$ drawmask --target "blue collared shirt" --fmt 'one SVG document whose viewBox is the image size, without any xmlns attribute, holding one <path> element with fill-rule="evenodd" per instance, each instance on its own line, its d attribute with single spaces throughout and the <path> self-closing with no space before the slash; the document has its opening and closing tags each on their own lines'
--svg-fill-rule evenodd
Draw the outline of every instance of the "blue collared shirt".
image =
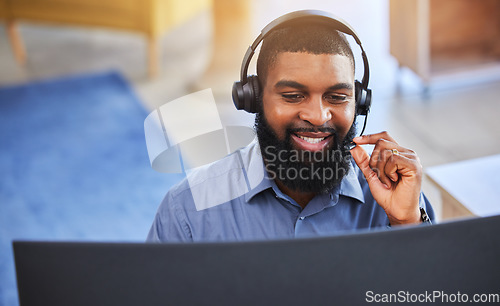
<svg viewBox="0 0 500 306">
<path fill-rule="evenodd" d="M 304 209 L 290 197 L 281 192 L 273 180 L 267 177 L 258 142 L 254 140 L 250 145 L 235 152 L 218 161 L 189 172 L 186 178 L 169 190 L 158 210 L 147 238 L 147 242 L 214 241 L 232 241 L 294 238 L 342 234 L 362 229 L 387 228 L 389 221 L 385 212 L 374 200 L 364 176 L 353 162 L 348 173 L 339 186 L 329 194 L 316 195 Z M 431 219 L 434 220 L 434 213 L 430 204 L 422 193 L 419 206 L 424 208 Z"/>
</svg>

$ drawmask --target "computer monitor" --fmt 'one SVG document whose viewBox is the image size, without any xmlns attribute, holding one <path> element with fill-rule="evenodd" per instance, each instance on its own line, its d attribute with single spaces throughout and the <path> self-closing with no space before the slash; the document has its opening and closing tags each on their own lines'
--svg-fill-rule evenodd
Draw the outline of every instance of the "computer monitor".
<svg viewBox="0 0 500 306">
<path fill-rule="evenodd" d="M 162 244 L 49 242 L 17 241 L 13 243 L 21 306 L 38 305 L 293 305 L 356 305 L 375 302 L 391 301 L 428 304 L 430 297 L 435 302 L 480 298 L 500 298 L 500 215 L 427 226 L 420 226 L 321 238 L 227 243 L 172 243 Z"/>
</svg>

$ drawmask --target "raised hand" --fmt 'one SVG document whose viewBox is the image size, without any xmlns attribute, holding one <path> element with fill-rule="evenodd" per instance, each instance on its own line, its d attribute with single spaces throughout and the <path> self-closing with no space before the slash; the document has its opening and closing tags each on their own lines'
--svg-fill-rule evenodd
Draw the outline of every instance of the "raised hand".
<svg viewBox="0 0 500 306">
<path fill-rule="evenodd" d="M 422 175 L 422 167 L 418 157 L 414 151 L 400 146 L 387 132 L 382 132 L 376 134 L 366 135 L 354 138 L 354 142 L 358 145 L 350 151 L 356 163 L 364 175 L 367 181 L 372 194 L 377 203 L 384 209 L 392 225 L 400 224 L 419 223 L 420 221 L 419 201 L 421 189 Z M 360 145 L 370 144 L 375 145 L 371 157 Z"/>
</svg>

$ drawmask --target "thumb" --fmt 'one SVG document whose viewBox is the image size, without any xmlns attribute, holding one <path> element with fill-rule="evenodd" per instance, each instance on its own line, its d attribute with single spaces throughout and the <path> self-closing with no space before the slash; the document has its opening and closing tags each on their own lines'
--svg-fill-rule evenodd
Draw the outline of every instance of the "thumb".
<svg viewBox="0 0 500 306">
<path fill-rule="evenodd" d="M 356 163 L 362 172 L 367 181 L 373 194 L 374 189 L 387 189 L 387 187 L 382 183 L 378 177 L 377 173 L 371 169 L 369 165 L 370 159 L 369 154 L 360 146 L 358 145 L 350 151 L 353 158 Z"/>
</svg>

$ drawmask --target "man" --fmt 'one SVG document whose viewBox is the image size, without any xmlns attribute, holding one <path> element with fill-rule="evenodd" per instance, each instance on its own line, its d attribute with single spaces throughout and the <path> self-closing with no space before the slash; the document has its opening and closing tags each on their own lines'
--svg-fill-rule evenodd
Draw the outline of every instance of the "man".
<svg viewBox="0 0 500 306">
<path fill-rule="evenodd" d="M 257 63 L 258 80 L 261 93 L 255 126 L 258 140 L 217 162 L 196 170 L 168 192 L 158 211 L 147 240 L 159 242 L 188 241 L 226 241 L 276 239 L 336 234 L 361 229 L 383 228 L 401 224 L 417 224 L 422 222 L 422 215 L 434 218 L 433 210 L 421 192 L 422 168 L 415 152 L 401 146 L 386 132 L 354 138 L 356 131 L 355 123 L 356 109 L 353 53 L 344 35 L 324 24 L 311 21 L 297 25 L 284 26 L 265 37 Z M 375 144 L 371 157 L 360 145 Z M 348 144 L 353 141 L 358 145 L 349 151 Z"/>
</svg>

